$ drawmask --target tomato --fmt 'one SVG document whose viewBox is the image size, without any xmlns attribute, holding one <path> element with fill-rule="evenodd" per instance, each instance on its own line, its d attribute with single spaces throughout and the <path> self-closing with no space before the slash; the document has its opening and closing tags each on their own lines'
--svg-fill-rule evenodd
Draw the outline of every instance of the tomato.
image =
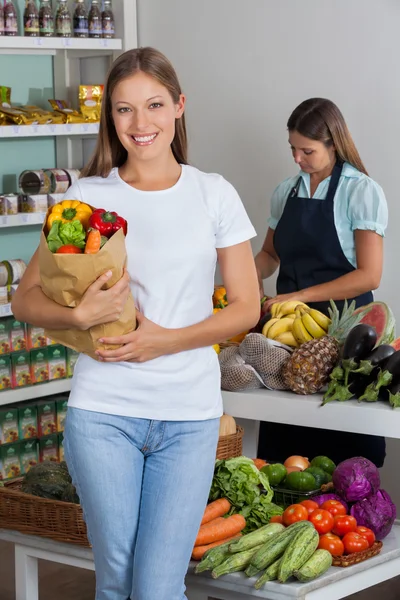
<svg viewBox="0 0 400 600">
<path fill-rule="evenodd" d="M 323 549 L 328 551 L 334 556 L 341 556 L 344 552 L 344 545 L 341 539 L 337 536 L 331 533 L 326 533 L 328 534 L 321 535 L 318 547 L 319 549 Z"/>
<path fill-rule="evenodd" d="M 331 531 L 333 527 L 334 523 L 334 518 L 331 513 L 325 510 L 319 509 L 315 509 L 309 516 L 309 520 L 314 526 L 316 530 L 319 534 L 325 534 Z"/>
<path fill-rule="evenodd" d="M 320 508 L 329 511 L 334 517 L 340 515 L 346 515 L 346 508 L 340 501 L 333 499 L 325 501 Z"/>
<path fill-rule="evenodd" d="M 278 523 L 283 524 L 283 516 L 281 515 L 275 515 L 270 519 L 270 523 Z"/>
<path fill-rule="evenodd" d="M 299 504 L 293 504 L 286 509 L 283 514 L 283 523 L 286 527 L 298 521 L 302 521 L 303 520 L 308 521 L 308 513 L 307 508 Z"/>
<path fill-rule="evenodd" d="M 57 249 L 56 253 L 63 254 L 61 253 L 74 254 L 79 254 L 83 252 L 82 249 L 81 249 L 76 246 L 72 244 L 66 244 L 68 245 L 64 245 Z"/>
<path fill-rule="evenodd" d="M 366 527 L 362 526 L 358 526 L 356 529 L 356 533 L 357 533 L 367 540 L 370 548 L 374 543 L 375 541 L 375 536 L 374 532 L 370 529 Z"/>
<path fill-rule="evenodd" d="M 334 525 L 332 529 L 333 533 L 342 537 L 346 534 L 350 532 L 355 532 L 357 525 L 356 519 L 352 516 L 348 515 L 340 515 L 335 517 L 334 518 Z"/>
<path fill-rule="evenodd" d="M 348 533 L 343 537 L 343 541 L 345 552 L 349 554 L 351 553 L 360 552 L 368 549 L 369 545 L 368 540 L 359 534 L 354 531 Z"/>
<path fill-rule="evenodd" d="M 319 508 L 319 506 L 315 501 L 309 500 L 305 500 L 299 503 L 306 508 L 308 512 L 309 515 L 315 510 Z"/>
</svg>

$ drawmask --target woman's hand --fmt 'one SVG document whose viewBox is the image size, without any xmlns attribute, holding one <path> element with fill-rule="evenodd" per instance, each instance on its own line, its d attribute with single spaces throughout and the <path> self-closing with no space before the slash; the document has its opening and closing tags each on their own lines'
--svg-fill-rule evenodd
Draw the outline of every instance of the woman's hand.
<svg viewBox="0 0 400 600">
<path fill-rule="evenodd" d="M 265 301 L 263 304 L 262 309 L 263 313 L 266 313 L 270 311 L 272 305 L 277 303 L 281 303 L 292 300 L 298 300 L 304 303 L 304 301 L 301 297 L 301 291 L 285 294 L 278 295 Z"/>
<path fill-rule="evenodd" d="M 100 338 L 101 343 L 118 345 L 123 344 L 120 348 L 113 350 L 105 350 L 99 349 L 96 353 L 101 361 L 108 362 L 119 362 L 123 361 L 134 362 L 143 362 L 151 360 L 164 355 L 173 353 L 174 349 L 174 330 L 165 328 L 156 324 L 145 317 L 139 311 L 137 314 L 138 328 L 133 332 L 117 337 Z"/>
<path fill-rule="evenodd" d="M 103 288 L 112 275 L 112 271 L 108 271 L 97 279 L 87 290 L 83 296 L 80 303 L 74 310 L 76 318 L 77 327 L 83 330 L 86 330 L 96 325 L 117 321 L 121 316 L 130 292 L 129 277 L 127 270 L 119 281 L 109 289 L 105 290 Z"/>
</svg>

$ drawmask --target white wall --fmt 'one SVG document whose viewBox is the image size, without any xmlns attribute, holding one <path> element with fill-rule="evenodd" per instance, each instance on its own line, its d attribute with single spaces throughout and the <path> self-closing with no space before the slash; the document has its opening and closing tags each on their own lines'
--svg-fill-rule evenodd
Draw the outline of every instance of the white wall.
<svg viewBox="0 0 400 600">
<path fill-rule="evenodd" d="M 366 167 L 372 177 L 382 185 L 387 196 L 390 213 L 390 225 L 385 243 L 385 266 L 383 280 L 375 298 L 385 300 L 392 308 L 400 324 L 399 285 L 396 264 L 399 248 L 396 224 L 400 222 L 398 151 L 400 147 L 400 83 L 399 68 L 400 46 L 400 3 L 395 0 L 215 0 L 138 0 L 139 45 L 153 45 L 165 53 L 175 65 L 188 98 L 187 116 L 189 126 L 191 162 L 203 170 L 220 172 L 237 187 L 259 235 L 252 246 L 258 252 L 265 234 L 271 193 L 280 180 L 296 172 L 287 143 L 286 122 L 291 111 L 304 99 L 315 96 L 327 97 L 336 102 L 344 114 Z M 390 442 L 390 455 L 384 470 L 385 487 L 396 496 L 400 508 L 400 482 L 396 483 L 389 473 L 397 471 L 395 459 L 400 456 L 399 442 Z M 272 281 L 265 291 L 275 292 Z"/>
</svg>

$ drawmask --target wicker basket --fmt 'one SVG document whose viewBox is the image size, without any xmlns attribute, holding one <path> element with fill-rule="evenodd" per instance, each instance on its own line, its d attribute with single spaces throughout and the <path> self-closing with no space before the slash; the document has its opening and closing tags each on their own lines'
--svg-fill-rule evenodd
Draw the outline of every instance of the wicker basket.
<svg viewBox="0 0 400 600">
<path fill-rule="evenodd" d="M 76 504 L 40 498 L 20 491 L 22 480 L 6 483 L 4 487 L 0 487 L 0 528 L 15 530 L 25 534 L 33 535 L 50 538 L 56 541 L 76 544 L 90 548 L 81 506 Z"/>
<path fill-rule="evenodd" d="M 375 541 L 371 547 L 364 551 L 338 557 L 333 557 L 332 566 L 342 567 L 346 567 L 354 565 L 373 557 L 379 554 L 381 550 L 383 545 L 381 541 Z"/>
<path fill-rule="evenodd" d="M 242 441 L 244 432 L 243 427 L 237 426 L 235 434 L 220 436 L 218 443 L 216 457 L 218 459 L 227 459 L 240 456 L 242 455 Z"/>
</svg>

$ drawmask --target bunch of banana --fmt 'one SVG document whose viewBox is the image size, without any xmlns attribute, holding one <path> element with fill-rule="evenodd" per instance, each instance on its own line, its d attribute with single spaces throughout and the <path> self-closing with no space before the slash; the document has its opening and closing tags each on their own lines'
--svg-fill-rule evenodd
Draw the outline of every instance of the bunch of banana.
<svg viewBox="0 0 400 600">
<path fill-rule="evenodd" d="M 299 301 L 294 300 L 281 303 L 276 303 L 271 306 L 271 318 L 264 325 L 262 332 L 267 338 L 275 340 L 292 347 L 297 347 L 309 340 L 326 335 L 330 323 L 330 319 L 320 312 Z"/>
</svg>

